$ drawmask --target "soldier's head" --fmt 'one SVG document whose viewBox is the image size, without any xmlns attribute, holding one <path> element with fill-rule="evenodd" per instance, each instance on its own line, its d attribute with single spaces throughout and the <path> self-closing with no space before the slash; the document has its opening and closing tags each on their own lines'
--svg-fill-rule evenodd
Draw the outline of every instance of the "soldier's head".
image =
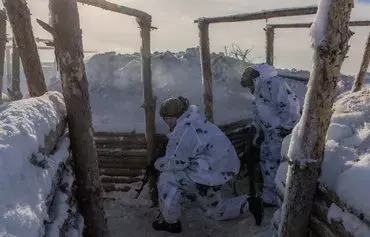
<svg viewBox="0 0 370 237">
<path fill-rule="evenodd" d="M 246 87 L 250 89 L 253 94 L 255 87 L 254 83 L 254 79 L 258 78 L 260 75 L 259 71 L 256 70 L 252 67 L 248 67 L 244 72 L 241 79 L 241 86 L 245 88 L 247 88 Z"/>
<path fill-rule="evenodd" d="M 159 110 L 160 115 L 166 123 L 170 129 L 171 131 L 175 128 L 177 120 L 181 115 L 187 111 L 189 107 L 189 100 L 181 96 L 178 97 L 172 97 L 167 99 L 162 102 L 160 108 L 160 112 Z"/>
<path fill-rule="evenodd" d="M 252 93 L 254 93 L 255 87 L 255 82 L 261 79 L 262 78 L 271 78 L 277 76 L 278 74 L 275 68 L 272 66 L 266 63 L 262 63 L 260 64 L 255 64 L 248 67 L 244 72 L 241 79 L 241 86 L 245 88 L 246 87 L 250 89 Z"/>
</svg>

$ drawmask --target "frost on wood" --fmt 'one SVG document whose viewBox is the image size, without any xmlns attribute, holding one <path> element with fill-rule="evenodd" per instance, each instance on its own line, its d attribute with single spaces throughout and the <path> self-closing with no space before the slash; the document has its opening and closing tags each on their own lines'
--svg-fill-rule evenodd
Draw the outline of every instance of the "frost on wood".
<svg viewBox="0 0 370 237">
<path fill-rule="evenodd" d="M 324 40 L 326 36 L 328 24 L 328 15 L 332 1 L 333 0 L 319 0 L 318 10 L 310 29 L 311 42 L 313 46 L 313 47 L 317 47 L 321 45 Z"/>
</svg>

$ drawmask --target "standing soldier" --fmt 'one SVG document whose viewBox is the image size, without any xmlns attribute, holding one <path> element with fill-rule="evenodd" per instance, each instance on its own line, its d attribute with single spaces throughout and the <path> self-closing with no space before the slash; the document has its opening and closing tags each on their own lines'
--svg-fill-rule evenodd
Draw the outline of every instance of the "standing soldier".
<svg viewBox="0 0 370 237">
<path fill-rule="evenodd" d="M 264 182 L 263 193 L 262 195 L 265 206 L 277 206 L 277 197 L 274 180 L 276 175 L 277 170 L 281 161 L 281 148 L 284 137 L 291 133 L 292 130 L 299 120 L 301 115 L 300 110 L 300 102 L 295 94 L 284 80 L 278 74 L 274 67 L 267 64 L 256 64 L 247 68 L 243 74 L 241 81 L 241 86 L 249 88 L 255 97 L 256 109 L 256 116 L 257 122 L 262 130 L 264 135 L 264 140 L 261 145 L 260 164 Z"/>
</svg>

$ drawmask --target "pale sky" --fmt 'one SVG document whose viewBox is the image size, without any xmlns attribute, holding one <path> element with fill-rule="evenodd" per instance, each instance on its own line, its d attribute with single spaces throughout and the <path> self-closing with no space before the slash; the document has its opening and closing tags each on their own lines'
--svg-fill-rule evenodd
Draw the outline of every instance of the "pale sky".
<svg viewBox="0 0 370 237">
<path fill-rule="evenodd" d="M 152 51 L 183 51 L 189 47 L 194 47 L 198 45 L 198 32 L 197 25 L 192 21 L 203 16 L 214 16 L 244 13 L 277 8 L 308 6 L 317 4 L 318 0 L 260 0 L 256 1 L 244 0 L 110 0 L 113 2 L 145 11 L 153 16 L 153 25 L 159 28 L 152 32 Z M 97 50 L 101 52 L 113 51 L 122 52 L 132 52 L 139 51 L 140 45 L 139 31 L 135 18 L 106 11 L 90 6 L 79 4 L 80 16 L 85 50 Z M 211 25 L 210 30 L 211 51 L 219 52 L 224 50 L 224 45 L 235 43 L 244 48 L 252 48 L 252 54 L 254 61 L 259 62 L 264 61 L 265 43 L 265 36 L 263 28 L 267 22 L 263 20 L 244 23 L 228 23 Z M 275 37 L 275 65 L 280 68 L 311 69 L 312 50 L 310 46 L 309 29 L 277 29 Z M 355 33 L 350 42 L 351 48 L 342 70 L 343 73 L 356 74 L 359 68 L 367 37 L 370 31 L 370 27 L 355 27 L 351 28 Z M 33 19 L 33 24 L 35 36 L 49 38 L 48 34 L 35 23 L 35 19 L 40 18 L 48 23 L 48 0 L 28 0 Z M 370 20 L 370 4 L 362 3 L 356 3 L 355 7 L 352 12 L 352 20 Z M 311 22 L 315 15 L 279 18 L 269 20 L 270 23 L 293 22 Z M 43 60 L 51 60 L 51 52 L 47 53 L 41 53 Z"/>
</svg>

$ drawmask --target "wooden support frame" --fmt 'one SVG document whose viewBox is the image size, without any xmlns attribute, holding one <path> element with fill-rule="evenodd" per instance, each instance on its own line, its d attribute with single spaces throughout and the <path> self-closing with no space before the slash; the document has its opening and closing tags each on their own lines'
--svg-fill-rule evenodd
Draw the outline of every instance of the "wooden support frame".
<svg viewBox="0 0 370 237">
<path fill-rule="evenodd" d="M 106 10 L 116 12 L 122 14 L 131 16 L 136 17 L 138 23 L 140 27 L 140 32 L 142 40 L 141 52 L 142 66 L 142 75 L 144 94 L 144 100 L 143 107 L 145 111 L 146 123 L 146 134 L 148 157 L 148 164 L 150 164 L 155 155 L 155 136 L 156 132 L 155 123 L 155 110 L 156 100 L 153 96 L 152 83 L 151 58 L 150 43 L 150 30 L 156 28 L 152 26 L 152 19 L 151 15 L 139 10 L 127 7 L 102 0 L 77 0 L 77 2 L 100 8 Z"/>
<path fill-rule="evenodd" d="M 197 23 L 201 20 L 208 24 L 212 23 L 216 23 L 239 22 L 244 21 L 259 20 L 272 18 L 283 17 L 293 16 L 308 15 L 315 14 L 317 11 L 317 6 L 307 6 L 309 7 L 291 8 L 287 8 L 271 10 L 240 14 L 226 16 L 207 18 L 199 18 L 193 22 Z"/>
<path fill-rule="evenodd" d="M 303 28 L 310 28 L 312 24 L 312 22 L 308 23 L 295 23 L 275 24 L 267 24 L 265 29 L 266 33 L 266 62 L 271 65 L 273 66 L 274 56 L 274 39 L 275 29 L 282 29 Z M 351 21 L 349 24 L 350 27 L 363 27 L 370 26 L 370 21 L 368 20 L 366 21 Z"/>
<path fill-rule="evenodd" d="M 14 39 L 13 38 L 12 63 L 12 75 L 11 88 L 8 88 L 8 92 L 10 93 L 10 91 L 14 94 L 9 96 L 12 97 L 12 100 L 18 100 L 22 98 L 22 96 L 20 86 L 20 56 L 19 49 Z"/>
<path fill-rule="evenodd" d="M 11 84 L 12 73 L 11 62 L 11 47 L 6 47 L 6 58 L 5 56 L 6 62 L 6 66 L 7 70 L 6 68 L 7 74 L 7 88 L 10 88 Z"/>
<path fill-rule="evenodd" d="M 307 7 L 278 9 L 266 11 L 261 11 L 253 13 L 249 13 L 225 16 L 218 17 L 208 18 L 203 17 L 193 21 L 198 24 L 199 31 L 200 49 L 200 59 L 202 67 L 202 77 L 203 95 L 205 108 L 205 112 L 207 119 L 213 121 L 213 101 L 212 82 L 211 59 L 209 39 L 209 25 L 213 23 L 219 23 L 236 22 L 258 20 L 262 20 L 272 18 L 283 17 L 296 16 L 316 14 L 317 10 L 317 6 L 309 6 Z M 269 60 L 271 60 L 273 64 L 273 56 L 272 54 Z M 268 33 L 271 34 L 271 31 Z"/>
<path fill-rule="evenodd" d="M 266 34 L 266 63 L 272 66 L 273 66 L 274 62 L 274 28 L 269 26 L 266 26 L 265 30 Z"/>
<path fill-rule="evenodd" d="M 359 72 L 354 83 L 353 87 L 351 92 L 356 92 L 360 90 L 361 90 L 363 84 L 365 79 L 365 75 L 369 66 L 370 60 L 370 33 L 369 33 L 366 44 L 362 61 Z"/>
<path fill-rule="evenodd" d="M 4 0 L 3 3 L 7 13 L 14 37 L 19 48 L 19 52 L 27 82 L 28 89 L 30 97 L 35 97 L 43 95 L 47 90 L 44 76 L 39 55 L 37 51 L 37 47 L 32 28 L 30 13 L 30 11 L 27 5 L 27 2 L 23 0 Z"/>
<path fill-rule="evenodd" d="M 6 46 L 7 39 L 6 36 L 6 20 L 7 18 L 6 13 L 4 9 L 0 10 L 0 105 L 2 102 L 2 95 L 4 80 L 4 66 Z"/>
</svg>

